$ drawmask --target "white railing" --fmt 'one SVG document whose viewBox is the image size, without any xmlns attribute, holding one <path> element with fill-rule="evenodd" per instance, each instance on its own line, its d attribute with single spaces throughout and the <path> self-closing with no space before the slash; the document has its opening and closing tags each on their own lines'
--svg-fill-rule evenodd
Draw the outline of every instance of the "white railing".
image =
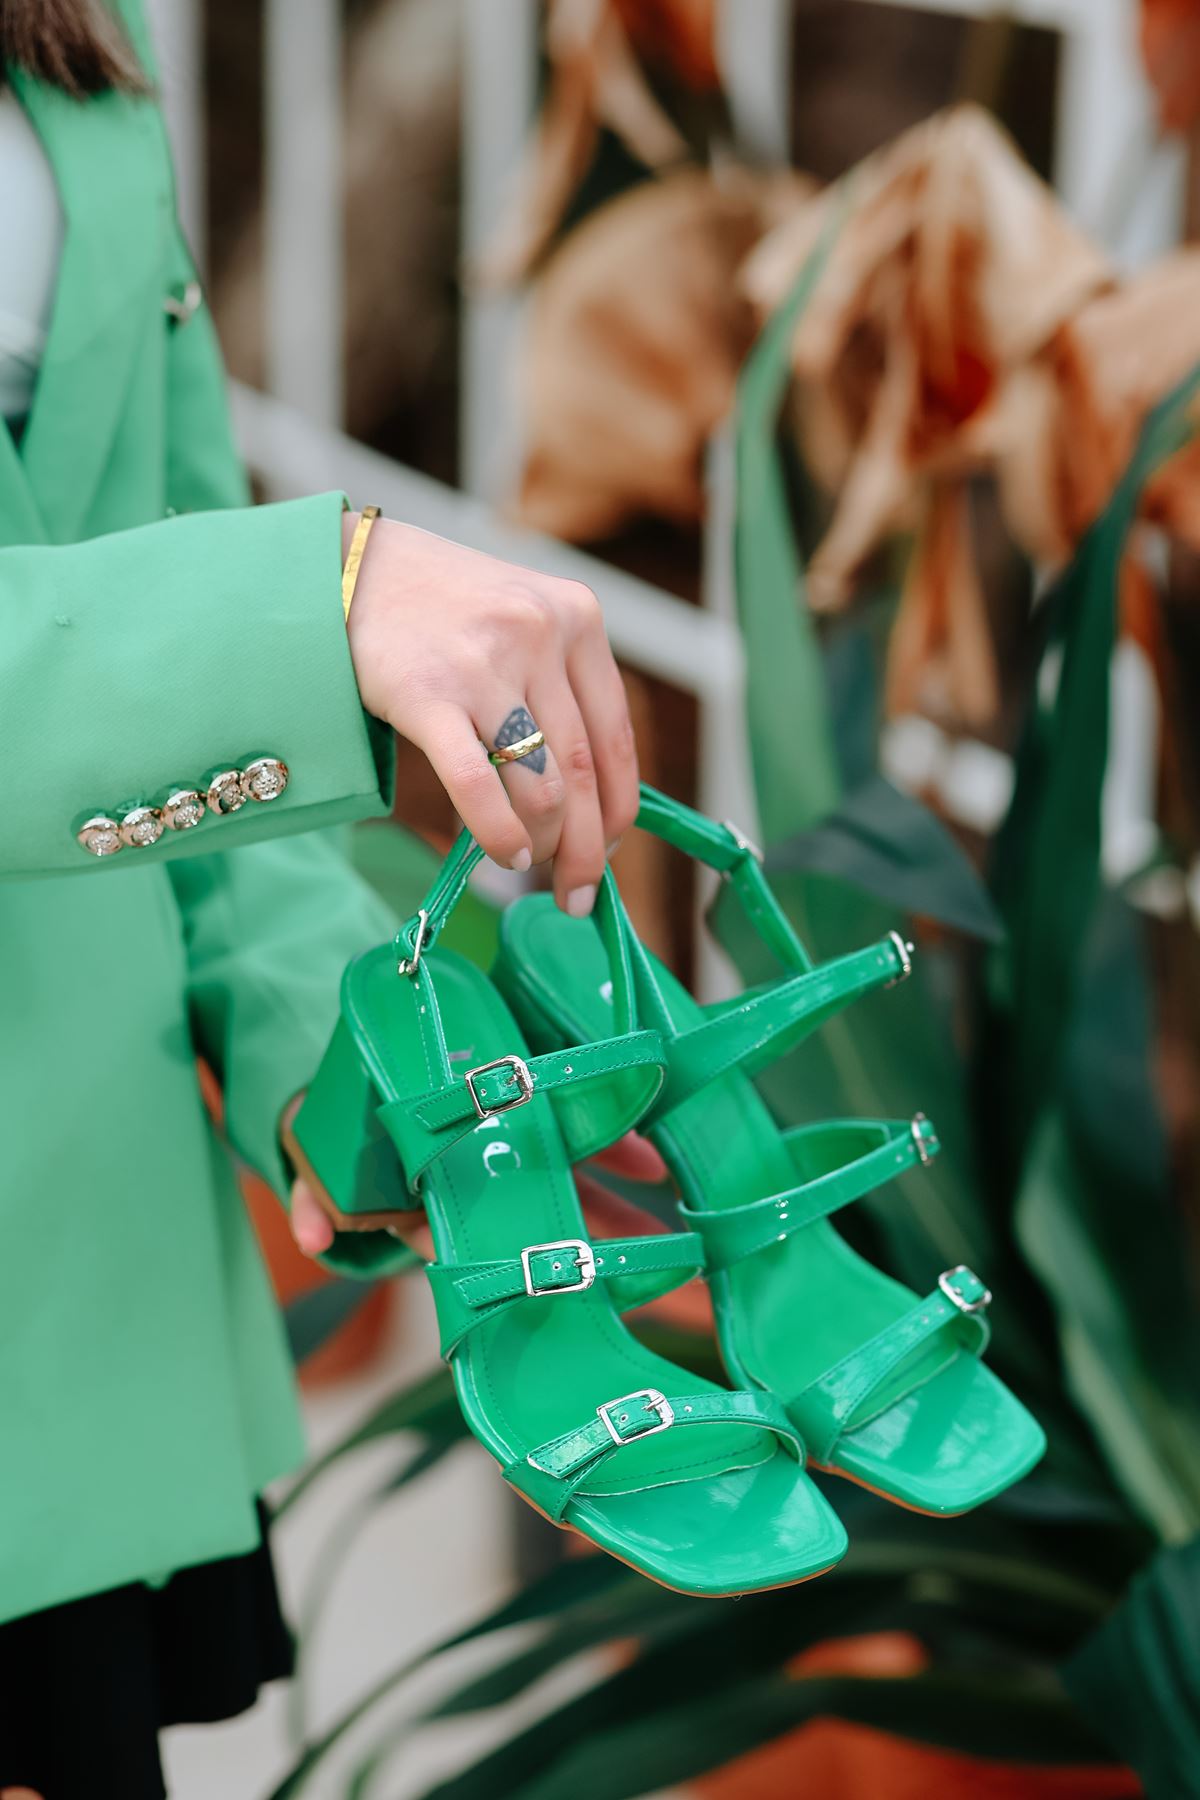
<svg viewBox="0 0 1200 1800">
<path fill-rule="evenodd" d="M 719 442 L 710 461 L 712 517 L 707 535 L 702 607 L 694 607 L 563 544 L 505 524 L 493 510 L 501 472 L 513 469 L 520 446 L 510 387 L 521 308 L 518 299 L 465 291 L 461 393 L 464 490 L 448 488 L 382 457 L 342 434 L 341 11 L 339 0 L 265 0 L 265 284 L 268 396 L 241 389 L 235 395 L 236 421 L 247 460 L 275 495 L 340 486 L 432 530 L 528 564 L 586 581 L 601 597 L 614 646 L 623 661 L 694 694 L 699 707 L 698 798 L 705 811 L 756 827 L 743 715 L 743 664 L 729 569 L 730 459 Z M 1134 8 L 1124 0 L 1008 0 L 1008 16 L 1062 33 L 1056 182 L 1070 211 L 1124 261 L 1139 262 L 1177 241 L 1183 154 L 1173 146 L 1154 147 L 1148 96 L 1133 53 Z M 463 261 L 483 244 L 506 194 L 533 109 L 539 0 L 459 0 L 463 64 L 462 163 Z M 788 152 L 791 0 L 721 0 L 717 43 L 737 134 L 758 153 L 779 158 Z M 200 0 L 151 0 L 159 35 L 165 101 L 176 151 L 181 212 L 201 257 L 204 202 Z M 958 754 L 944 798 L 997 772 Z M 994 0 L 921 0 L 927 8 L 966 16 L 995 14 Z M 1133 156 L 1144 177 L 1139 207 L 1121 205 L 1123 168 Z M 968 818 L 983 798 L 983 788 L 961 801 Z M 901 776 L 905 755 L 892 758 Z"/>
</svg>

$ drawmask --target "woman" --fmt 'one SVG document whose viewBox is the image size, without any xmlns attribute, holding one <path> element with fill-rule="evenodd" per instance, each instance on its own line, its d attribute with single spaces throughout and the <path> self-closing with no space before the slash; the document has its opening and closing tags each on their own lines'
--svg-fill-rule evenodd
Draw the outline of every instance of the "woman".
<svg viewBox="0 0 1200 1800">
<path fill-rule="evenodd" d="M 196 1082 L 197 1055 L 221 1080 L 228 1140 L 283 1194 L 280 1127 L 314 1070 L 336 1013 L 339 974 L 348 956 L 391 930 L 391 921 L 316 828 L 388 811 L 391 726 L 423 748 L 463 818 L 496 862 L 519 870 L 552 856 L 558 902 L 576 915 L 590 910 L 606 851 L 637 811 L 636 762 L 621 684 L 591 594 L 382 519 L 371 529 L 347 626 L 340 603 L 343 555 L 358 522 L 336 494 L 252 510 L 229 435 L 216 344 L 177 225 L 145 23 L 136 0 L 5 0 L 0 12 L 0 411 L 0 1127 L 5 1147 L 0 1229 L 0 1793 L 159 1796 L 158 1725 L 230 1715 L 289 1664 L 256 1497 L 302 1456 L 286 1346 L 225 1154 L 216 1143 Z M 311 1183 L 292 1196 L 301 1246 L 320 1253 L 345 1225 Z M 538 730 L 547 747 L 495 771 L 483 751 Z"/>
</svg>

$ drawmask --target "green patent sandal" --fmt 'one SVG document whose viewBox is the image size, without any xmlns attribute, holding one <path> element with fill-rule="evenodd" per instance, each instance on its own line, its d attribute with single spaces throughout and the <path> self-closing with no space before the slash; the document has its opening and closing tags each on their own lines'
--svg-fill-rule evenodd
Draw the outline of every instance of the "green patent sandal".
<svg viewBox="0 0 1200 1800">
<path fill-rule="evenodd" d="M 696 1233 L 592 1242 L 580 1210 L 570 1165 L 616 1139 L 644 1112 L 662 1083 L 664 1049 L 657 1029 L 634 1030 L 631 976 L 611 877 L 599 896 L 599 956 L 610 946 L 613 1003 L 600 1036 L 534 1056 L 494 985 L 472 963 L 433 946 L 481 851 L 465 836 L 448 859 L 421 911 L 396 940 L 355 960 L 344 976 L 341 1022 L 294 1127 L 308 1159 L 347 1211 L 374 1209 L 345 1146 L 359 1140 L 367 1090 L 412 1192 L 427 1211 L 437 1257 L 428 1267 L 442 1338 L 466 1421 L 519 1494 L 547 1516 L 665 1585 L 698 1595 L 724 1595 L 795 1583 L 831 1567 L 847 1547 L 841 1523 L 806 1474 L 798 1428 L 762 1389 L 733 1394 L 651 1353 L 626 1330 L 618 1315 L 693 1278 L 703 1261 Z"/>
<path fill-rule="evenodd" d="M 730 1000 L 703 1008 L 640 943 L 617 901 L 635 985 L 638 1021 L 663 1033 L 667 1076 L 640 1125 L 663 1156 L 682 1195 L 681 1218 L 703 1241 L 723 1360 L 733 1381 L 777 1395 L 804 1439 L 813 1465 L 852 1479 L 909 1508 L 934 1514 L 958 1514 L 1000 1493 L 1030 1470 L 1045 1450 L 1041 1427 L 980 1358 L 989 1337 L 984 1313 L 992 1296 L 968 1268 L 947 1270 L 924 1300 L 873 1267 L 845 1244 L 829 1215 L 937 1153 L 937 1136 L 927 1119 L 833 1122 L 779 1130 L 749 1077 L 859 995 L 898 982 L 909 973 L 911 947 L 896 933 L 860 952 L 815 967 L 771 893 L 754 850 L 733 828 L 716 824 L 645 787 L 638 824 L 725 874 L 788 976 Z M 506 912 L 494 977 L 536 1049 L 601 1034 L 612 1020 L 607 962 L 594 924 L 565 917 L 543 896 L 529 896 Z"/>
</svg>

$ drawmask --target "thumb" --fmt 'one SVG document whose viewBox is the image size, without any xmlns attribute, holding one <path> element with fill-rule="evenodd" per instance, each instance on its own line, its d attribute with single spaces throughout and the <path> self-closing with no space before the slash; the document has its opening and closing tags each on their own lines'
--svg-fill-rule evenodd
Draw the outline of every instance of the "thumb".
<svg viewBox="0 0 1200 1800">
<path fill-rule="evenodd" d="M 298 1179 L 293 1183 L 290 1201 L 290 1223 L 293 1236 L 298 1246 L 306 1255 L 315 1256 L 327 1251 L 332 1245 L 335 1233 L 333 1225 L 319 1203 L 311 1188 L 304 1179 Z"/>
</svg>

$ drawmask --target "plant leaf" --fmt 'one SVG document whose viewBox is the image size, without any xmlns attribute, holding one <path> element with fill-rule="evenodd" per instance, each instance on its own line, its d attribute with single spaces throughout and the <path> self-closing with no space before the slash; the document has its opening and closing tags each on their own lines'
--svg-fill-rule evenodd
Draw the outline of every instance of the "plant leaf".
<svg viewBox="0 0 1200 1800">
<path fill-rule="evenodd" d="M 839 805 L 815 826 L 775 846 L 767 857 L 767 870 L 831 876 L 904 912 L 924 916 L 990 943 L 1003 938 L 1003 923 L 985 887 L 952 835 L 923 804 L 893 787 L 881 774 L 874 774 L 843 795 Z"/>
<path fill-rule="evenodd" d="M 972 1677 L 938 1670 L 902 1679 L 824 1676 L 792 1681 L 783 1676 L 732 1683 L 699 1703 L 687 1702 L 573 1745 L 540 1778 L 507 1791 L 514 1800 L 624 1800 L 682 1783 L 717 1768 L 815 1718 L 836 1718 L 933 1746 L 1009 1763 L 1096 1764 L 1107 1760 L 1100 1740 L 1080 1722 L 1056 1683 L 1002 1671 Z M 481 1790 L 448 1783 L 425 1796 L 425 1800 L 464 1800 Z"/>
<path fill-rule="evenodd" d="M 791 377 L 790 346 L 795 325 L 819 277 L 843 214 L 834 207 L 828 227 L 783 305 L 772 315 L 747 359 L 738 384 L 734 430 L 736 513 L 733 540 L 734 580 L 747 666 L 747 712 L 761 828 L 768 846 L 786 838 L 831 810 L 838 797 L 839 781 L 825 698 L 823 668 L 811 619 L 802 603 L 802 571 L 794 543 L 789 501 L 775 437 L 779 411 Z"/>
<path fill-rule="evenodd" d="M 543 1577 L 471 1625 L 390 1669 L 345 1713 L 309 1746 L 267 1800 L 295 1800 L 333 1746 L 378 1704 L 396 1690 L 413 1672 L 444 1652 L 510 1626 L 547 1618 L 609 1589 L 641 1579 L 610 1558 L 601 1556 L 562 1563 Z"/>
<path fill-rule="evenodd" d="M 333 1279 L 297 1296 L 284 1308 L 284 1321 L 293 1360 L 298 1365 L 320 1348 L 353 1316 L 376 1283 Z"/>
<path fill-rule="evenodd" d="M 1200 1538 L 1162 1550 L 1132 1584 L 1120 1606 L 1065 1666 L 1064 1683 L 1083 1715 L 1123 1761 L 1128 1761 L 1144 1781 L 1148 1800 L 1195 1800 L 1200 1772 Z"/>
<path fill-rule="evenodd" d="M 450 1442 L 468 1435 L 454 1392 L 452 1376 L 447 1368 L 438 1368 L 421 1381 L 380 1402 L 342 1438 L 309 1465 L 278 1506 L 277 1514 L 281 1515 L 298 1501 L 323 1472 L 347 1454 L 379 1437 L 407 1430 Z"/>
</svg>

